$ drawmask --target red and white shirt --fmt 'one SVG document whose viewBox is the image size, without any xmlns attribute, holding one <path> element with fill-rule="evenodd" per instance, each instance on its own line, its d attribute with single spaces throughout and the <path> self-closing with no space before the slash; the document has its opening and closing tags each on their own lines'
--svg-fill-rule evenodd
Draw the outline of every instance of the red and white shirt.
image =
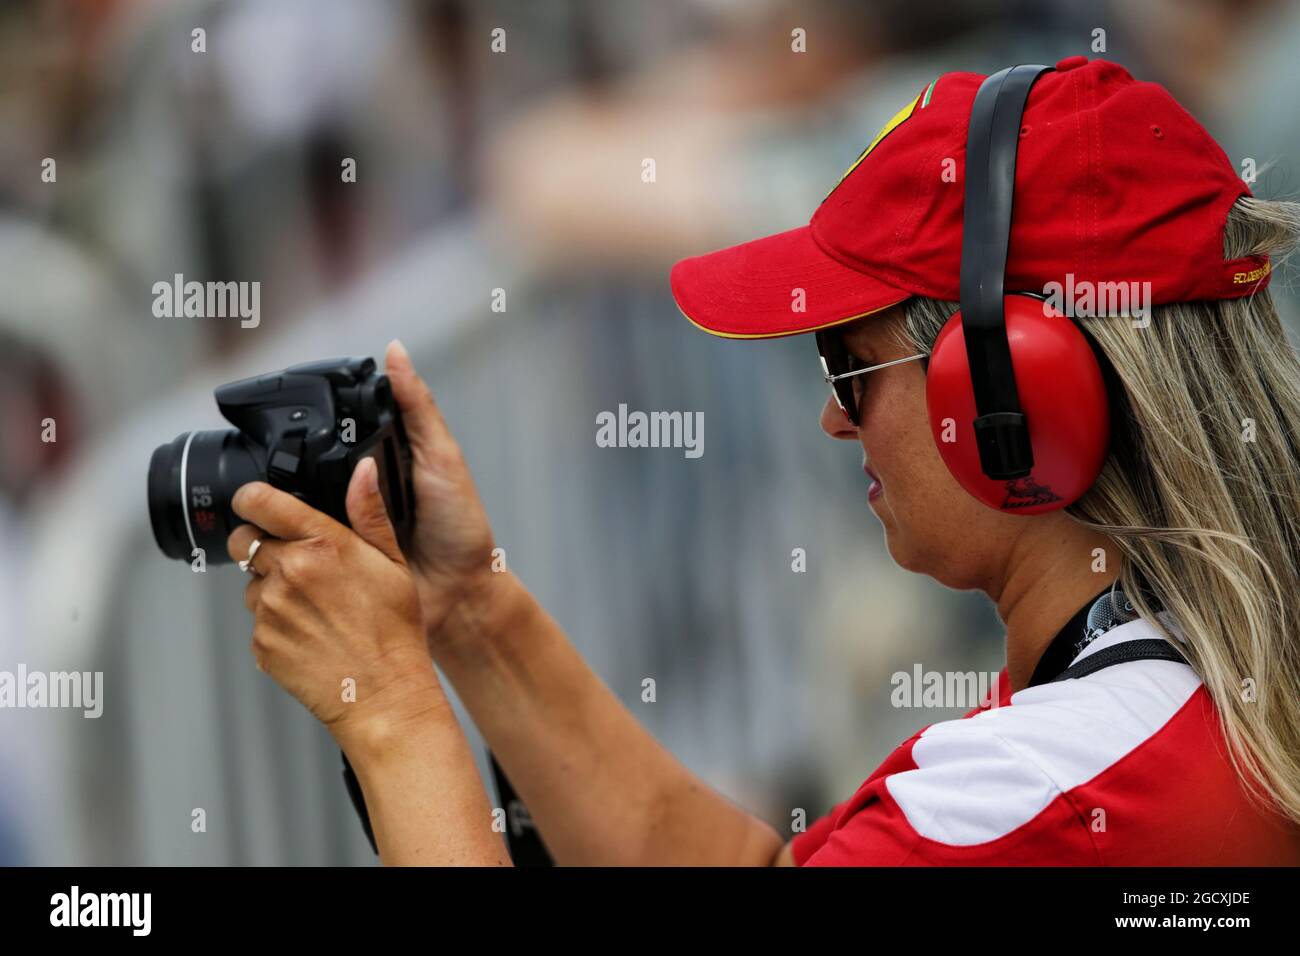
<svg viewBox="0 0 1300 956">
<path fill-rule="evenodd" d="M 1212 699 L 1190 665 L 1166 660 L 1139 660 L 1111 665 L 1086 676 L 1033 686 L 1012 694 L 1003 670 L 1000 706 L 974 710 L 964 718 L 930 725 L 900 745 L 851 797 L 792 841 L 795 865 L 1120 865 L 1173 866 L 1300 865 L 1300 830 L 1248 797 L 1231 763 Z M 1122 642 L 1161 636 L 1147 621 L 1136 619 L 1115 627 L 1086 647 L 1073 662 Z"/>
</svg>

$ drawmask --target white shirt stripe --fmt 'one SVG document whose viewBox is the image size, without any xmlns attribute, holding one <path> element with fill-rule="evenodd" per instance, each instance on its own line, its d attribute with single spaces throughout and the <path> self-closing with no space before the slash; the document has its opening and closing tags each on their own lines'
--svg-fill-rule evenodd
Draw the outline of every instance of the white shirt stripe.
<svg viewBox="0 0 1300 956">
<path fill-rule="evenodd" d="M 920 836 L 954 846 L 971 846 L 1000 838 L 1033 819 L 1061 794 L 1090 781 L 1153 736 L 1193 695 L 1202 682 L 1186 663 L 1145 660 L 1114 665 L 1083 678 L 1049 683 L 1014 693 L 1010 706 L 992 709 L 970 718 L 943 722 L 929 727 L 915 743 L 912 754 L 918 769 L 888 776 L 884 784 Z M 1148 622 L 1137 620 L 1119 625 L 1090 645 L 1076 660 L 1116 643 L 1161 636 Z"/>
</svg>

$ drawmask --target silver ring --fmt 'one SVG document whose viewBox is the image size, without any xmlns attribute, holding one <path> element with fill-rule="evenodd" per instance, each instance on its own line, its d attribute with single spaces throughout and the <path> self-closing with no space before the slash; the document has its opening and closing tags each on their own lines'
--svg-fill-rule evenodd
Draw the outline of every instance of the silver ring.
<svg viewBox="0 0 1300 956">
<path fill-rule="evenodd" d="M 258 574 L 257 570 L 252 566 L 252 562 L 262 543 L 260 539 L 256 538 L 250 544 L 246 559 L 238 562 L 239 569 L 243 572 L 247 573 Z"/>
</svg>

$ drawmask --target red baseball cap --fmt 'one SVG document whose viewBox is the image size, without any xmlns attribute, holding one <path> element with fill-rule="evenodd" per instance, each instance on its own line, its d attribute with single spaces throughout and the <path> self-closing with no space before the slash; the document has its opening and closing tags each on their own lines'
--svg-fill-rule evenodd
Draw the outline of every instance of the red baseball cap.
<svg viewBox="0 0 1300 956">
<path fill-rule="evenodd" d="M 1231 205 L 1251 192 L 1210 134 L 1158 84 L 1136 81 L 1116 63 L 1076 56 L 1061 61 L 1033 85 L 1024 114 L 1017 157 L 1013 217 L 1006 273 L 1006 291 L 1043 292 L 1048 283 L 1078 283 L 1150 282 L 1148 304 L 1245 296 L 1267 284 L 1271 266 L 1265 255 L 1223 260 L 1224 225 Z M 971 107 L 984 75 L 948 72 L 932 82 L 886 124 L 820 204 L 809 225 L 676 263 L 671 272 L 672 293 L 685 317 L 706 331 L 727 338 L 765 338 L 807 332 L 855 320 L 917 295 L 959 302 L 965 153 Z"/>
</svg>

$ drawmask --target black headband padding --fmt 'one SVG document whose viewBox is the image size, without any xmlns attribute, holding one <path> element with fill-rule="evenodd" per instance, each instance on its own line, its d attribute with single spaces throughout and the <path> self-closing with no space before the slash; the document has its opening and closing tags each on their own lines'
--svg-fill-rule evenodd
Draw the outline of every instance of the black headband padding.
<svg viewBox="0 0 1300 956">
<path fill-rule="evenodd" d="M 972 108 L 968 134 L 960 284 L 962 327 L 977 412 L 975 425 L 982 467 L 988 477 L 996 479 L 1020 477 L 1029 474 L 1033 461 L 1014 376 L 1003 306 L 1004 286 L 1013 206 L 1016 160 L 1022 119 L 1029 91 L 1039 77 L 1054 68 L 1042 65 L 1018 65 L 989 76 L 980 86 Z"/>
</svg>

